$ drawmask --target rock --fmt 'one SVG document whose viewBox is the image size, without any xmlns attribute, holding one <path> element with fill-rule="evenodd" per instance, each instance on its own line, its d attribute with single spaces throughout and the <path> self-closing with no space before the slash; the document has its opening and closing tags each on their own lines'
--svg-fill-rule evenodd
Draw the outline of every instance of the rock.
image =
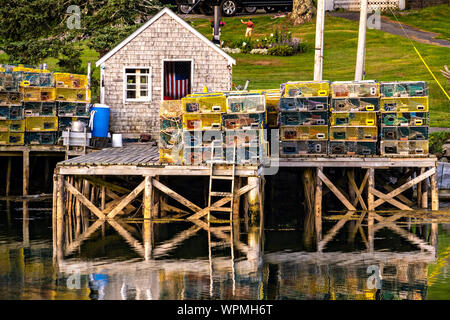
<svg viewBox="0 0 450 320">
<path fill-rule="evenodd" d="M 439 162 L 443 162 L 448 163 L 449 162 L 447 157 L 443 157 L 439 159 Z"/>
<path fill-rule="evenodd" d="M 442 148 L 444 156 L 445 155 L 450 156 L 450 143 L 446 143 L 444 144 L 443 144 Z"/>
</svg>

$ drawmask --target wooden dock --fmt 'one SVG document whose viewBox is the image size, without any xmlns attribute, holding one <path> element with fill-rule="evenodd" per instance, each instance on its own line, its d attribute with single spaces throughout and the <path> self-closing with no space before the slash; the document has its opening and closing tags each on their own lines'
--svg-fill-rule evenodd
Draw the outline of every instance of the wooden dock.
<svg viewBox="0 0 450 320">
<path fill-rule="evenodd" d="M 337 157 L 273 158 L 263 164 L 235 165 L 234 188 L 231 194 L 223 192 L 220 199 L 205 207 L 194 203 L 178 192 L 170 188 L 166 182 L 168 177 L 199 177 L 211 175 L 211 164 L 187 165 L 164 164 L 159 162 L 158 147 L 148 143 L 137 143 L 118 148 L 109 148 L 60 162 L 56 166 L 54 177 L 53 206 L 55 233 L 55 242 L 62 247 L 64 234 L 63 227 L 63 220 L 75 221 L 87 213 L 101 222 L 107 221 L 117 226 L 114 220 L 117 216 L 126 217 L 131 214 L 135 214 L 142 208 L 141 216 L 145 220 L 164 218 L 188 220 L 204 229 L 211 229 L 210 219 L 224 221 L 213 216 L 211 212 L 231 210 L 227 232 L 231 231 L 233 227 L 232 221 L 239 221 L 240 200 L 243 200 L 244 218 L 258 224 L 262 224 L 263 216 L 265 168 L 270 167 L 297 169 L 303 174 L 306 202 L 313 213 L 318 241 L 322 241 L 322 209 L 324 192 L 334 195 L 348 212 L 363 211 L 375 212 L 384 204 L 403 211 L 410 211 L 416 208 L 428 209 L 429 192 L 431 196 L 431 210 L 438 210 L 439 206 L 436 174 L 437 160 L 434 156 L 400 157 Z M 132 188 L 125 187 L 111 178 L 131 176 L 137 185 Z M 231 175 L 231 164 L 215 165 L 217 175 Z M 402 194 L 414 186 L 417 190 L 417 204 Z M 389 173 L 394 168 L 401 171 L 401 175 L 390 182 Z M 224 239 L 230 236 L 221 229 L 218 236 Z M 168 198 L 175 200 L 181 207 L 169 205 Z M 99 227 L 93 223 L 92 230 L 87 230 L 87 237 Z M 340 173 L 337 180 L 336 172 Z M 229 204 L 228 208 L 222 207 Z"/>
</svg>

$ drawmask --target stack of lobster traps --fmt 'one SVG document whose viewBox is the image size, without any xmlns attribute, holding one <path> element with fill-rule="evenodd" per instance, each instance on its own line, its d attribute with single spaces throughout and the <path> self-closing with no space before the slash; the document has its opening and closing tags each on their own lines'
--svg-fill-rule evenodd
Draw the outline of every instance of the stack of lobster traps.
<svg viewBox="0 0 450 320">
<path fill-rule="evenodd" d="M 377 145 L 378 135 L 377 118 L 380 106 L 380 97 L 379 82 L 371 81 L 353 82 L 333 82 L 331 85 L 330 132 L 330 137 L 329 154 L 334 155 L 373 155 L 377 154 Z"/>
<path fill-rule="evenodd" d="M 160 161 L 166 163 L 177 164 L 175 163 L 181 164 L 183 159 L 182 128 L 182 118 L 183 112 L 181 100 L 165 100 L 160 102 L 159 111 L 160 134 L 159 145 L 159 153 Z"/>
<path fill-rule="evenodd" d="M 381 130 L 380 147 L 381 155 L 424 155 L 428 154 L 428 134 L 429 116 L 428 87 L 426 82 L 381 82 Z"/>
<path fill-rule="evenodd" d="M 279 103 L 280 115 L 280 157 L 295 157 L 307 155 L 326 155 L 327 153 L 329 122 L 328 112 L 329 108 L 329 81 L 312 81 L 310 82 L 287 82 L 282 89 L 283 93 Z"/>
<path fill-rule="evenodd" d="M 48 70 L 42 69 L 31 66 L 17 65 L 1 65 L 0 70 L 0 144 L 9 145 L 37 144 L 42 145 L 52 145 L 57 143 L 61 133 L 71 126 L 73 121 L 80 120 L 89 125 L 91 94 L 89 88 L 87 75 L 81 75 L 65 73 L 53 73 Z"/>
</svg>

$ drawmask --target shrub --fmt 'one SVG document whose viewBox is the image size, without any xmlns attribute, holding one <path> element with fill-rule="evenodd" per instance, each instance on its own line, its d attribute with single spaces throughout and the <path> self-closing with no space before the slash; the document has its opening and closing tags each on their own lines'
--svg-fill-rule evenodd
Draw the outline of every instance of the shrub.
<svg viewBox="0 0 450 320">
<path fill-rule="evenodd" d="M 252 49 L 250 52 L 250 54 L 256 54 L 267 55 L 268 53 L 268 49 L 264 48 L 255 48 L 257 49 Z"/>
<path fill-rule="evenodd" d="M 269 55 L 282 56 L 291 56 L 295 54 L 294 48 L 286 44 L 277 44 L 268 49 L 268 53 Z"/>
<path fill-rule="evenodd" d="M 440 131 L 438 132 L 434 132 L 429 135 L 429 152 L 433 154 L 439 153 L 443 153 L 443 145 L 450 137 L 450 132 L 444 131 Z"/>
</svg>

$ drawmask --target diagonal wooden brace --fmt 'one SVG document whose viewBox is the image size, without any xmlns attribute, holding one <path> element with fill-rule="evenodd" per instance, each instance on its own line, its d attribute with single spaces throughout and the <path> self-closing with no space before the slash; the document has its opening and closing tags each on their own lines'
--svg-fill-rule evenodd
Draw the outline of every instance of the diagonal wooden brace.
<svg viewBox="0 0 450 320">
<path fill-rule="evenodd" d="M 103 220 L 107 218 L 106 217 L 100 209 L 99 209 L 90 201 L 74 187 L 66 180 L 65 180 L 64 184 L 66 189 L 71 193 L 84 205 L 95 214 L 98 218 Z"/>
<path fill-rule="evenodd" d="M 356 209 L 342 193 L 325 175 L 321 170 L 317 171 L 318 176 L 327 186 L 336 196 L 346 207 L 348 210 L 352 211 L 356 211 Z"/>
</svg>

